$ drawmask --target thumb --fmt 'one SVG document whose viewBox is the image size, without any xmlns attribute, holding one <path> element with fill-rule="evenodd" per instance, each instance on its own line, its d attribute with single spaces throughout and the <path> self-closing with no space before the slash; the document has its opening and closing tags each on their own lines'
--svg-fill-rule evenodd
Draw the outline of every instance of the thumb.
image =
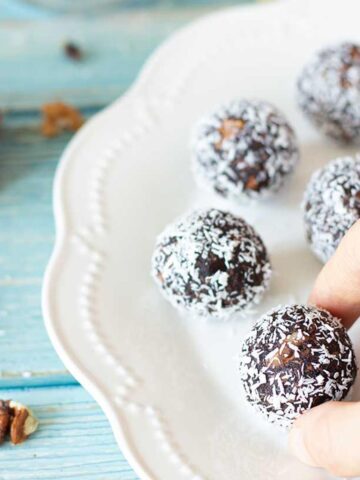
<svg viewBox="0 0 360 480">
<path fill-rule="evenodd" d="M 348 477 L 360 475 L 360 403 L 346 402 L 328 402 L 306 412 L 297 419 L 289 434 L 289 446 L 292 453 L 301 461 L 311 466 L 324 468 L 333 475 L 341 477 Z"/>
<path fill-rule="evenodd" d="M 340 243 L 338 248 L 333 256 L 323 268 L 317 279 L 309 300 L 311 304 L 320 306 L 328 310 L 337 317 L 341 318 L 345 326 L 349 328 L 360 315 L 360 251 L 359 247 L 360 241 L 360 219 L 350 229 Z"/>
</svg>

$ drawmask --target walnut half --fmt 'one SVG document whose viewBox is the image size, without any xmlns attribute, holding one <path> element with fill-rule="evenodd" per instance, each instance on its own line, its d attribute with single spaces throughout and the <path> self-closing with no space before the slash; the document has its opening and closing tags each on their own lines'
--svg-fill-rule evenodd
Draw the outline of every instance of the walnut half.
<svg viewBox="0 0 360 480">
<path fill-rule="evenodd" d="M 9 433 L 11 442 L 16 445 L 26 440 L 38 427 L 38 421 L 29 408 L 22 404 L 11 400 L 0 400 L 0 444 L 4 441 L 5 438 Z"/>
</svg>

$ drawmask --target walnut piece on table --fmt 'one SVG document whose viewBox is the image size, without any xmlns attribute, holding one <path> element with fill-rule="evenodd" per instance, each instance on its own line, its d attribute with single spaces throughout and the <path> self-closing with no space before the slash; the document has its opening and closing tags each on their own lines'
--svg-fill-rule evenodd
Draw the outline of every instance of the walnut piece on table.
<svg viewBox="0 0 360 480">
<path fill-rule="evenodd" d="M 19 444 L 26 440 L 31 434 L 35 432 L 38 426 L 38 421 L 35 417 L 30 409 L 21 403 L 10 400 L 0 400 L 0 443 L 4 443 L 3 442 L 9 433 L 11 442 L 15 445 Z"/>
<path fill-rule="evenodd" d="M 70 105 L 60 102 L 54 102 L 50 103 L 47 103 L 42 106 L 42 110 L 43 118 L 41 126 L 41 133 L 47 137 L 52 137 L 57 135 L 66 130 L 69 131 L 76 131 L 83 125 L 84 119 L 78 110 Z"/>
</svg>

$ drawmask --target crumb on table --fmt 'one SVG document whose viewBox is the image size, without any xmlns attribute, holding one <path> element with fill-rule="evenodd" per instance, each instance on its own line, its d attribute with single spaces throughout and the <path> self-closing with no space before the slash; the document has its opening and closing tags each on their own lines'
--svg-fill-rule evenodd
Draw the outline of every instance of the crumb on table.
<svg viewBox="0 0 360 480">
<path fill-rule="evenodd" d="M 47 103 L 42 106 L 42 113 L 43 117 L 41 127 L 41 133 L 47 137 L 52 137 L 57 135 L 64 131 L 75 131 L 79 129 L 85 121 L 79 111 L 70 105 L 60 102 L 53 102 L 51 103 Z"/>
</svg>

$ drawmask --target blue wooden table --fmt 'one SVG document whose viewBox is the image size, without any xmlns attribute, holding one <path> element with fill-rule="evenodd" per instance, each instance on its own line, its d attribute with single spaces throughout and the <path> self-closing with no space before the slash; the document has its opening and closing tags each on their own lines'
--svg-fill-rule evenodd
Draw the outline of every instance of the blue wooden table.
<svg viewBox="0 0 360 480">
<path fill-rule="evenodd" d="M 25 443 L 15 447 L 5 443 L 0 449 L 0 480 L 19 479 L 112 479 L 133 480 L 137 478 L 116 446 L 109 424 L 99 408 L 91 398 L 66 370 L 52 348 L 43 325 L 40 303 L 42 276 L 53 245 L 54 231 L 51 198 L 53 176 L 61 153 L 71 136 L 67 134 L 48 140 L 39 134 L 40 108 L 44 102 L 58 100 L 68 102 L 81 109 L 85 116 L 91 115 L 123 93 L 133 80 L 147 56 L 168 35 L 179 26 L 215 8 L 240 1 L 222 0 L 118 0 L 106 9 L 84 8 L 90 0 L 0 0 L 0 107 L 4 115 L 0 136 L 0 398 L 12 398 L 31 406 L 41 422 L 38 432 Z M 76 42 L 84 50 L 84 59 L 79 63 L 64 56 L 62 46 L 68 40 Z M 248 3 L 255 0 L 241 0 Z"/>
</svg>

